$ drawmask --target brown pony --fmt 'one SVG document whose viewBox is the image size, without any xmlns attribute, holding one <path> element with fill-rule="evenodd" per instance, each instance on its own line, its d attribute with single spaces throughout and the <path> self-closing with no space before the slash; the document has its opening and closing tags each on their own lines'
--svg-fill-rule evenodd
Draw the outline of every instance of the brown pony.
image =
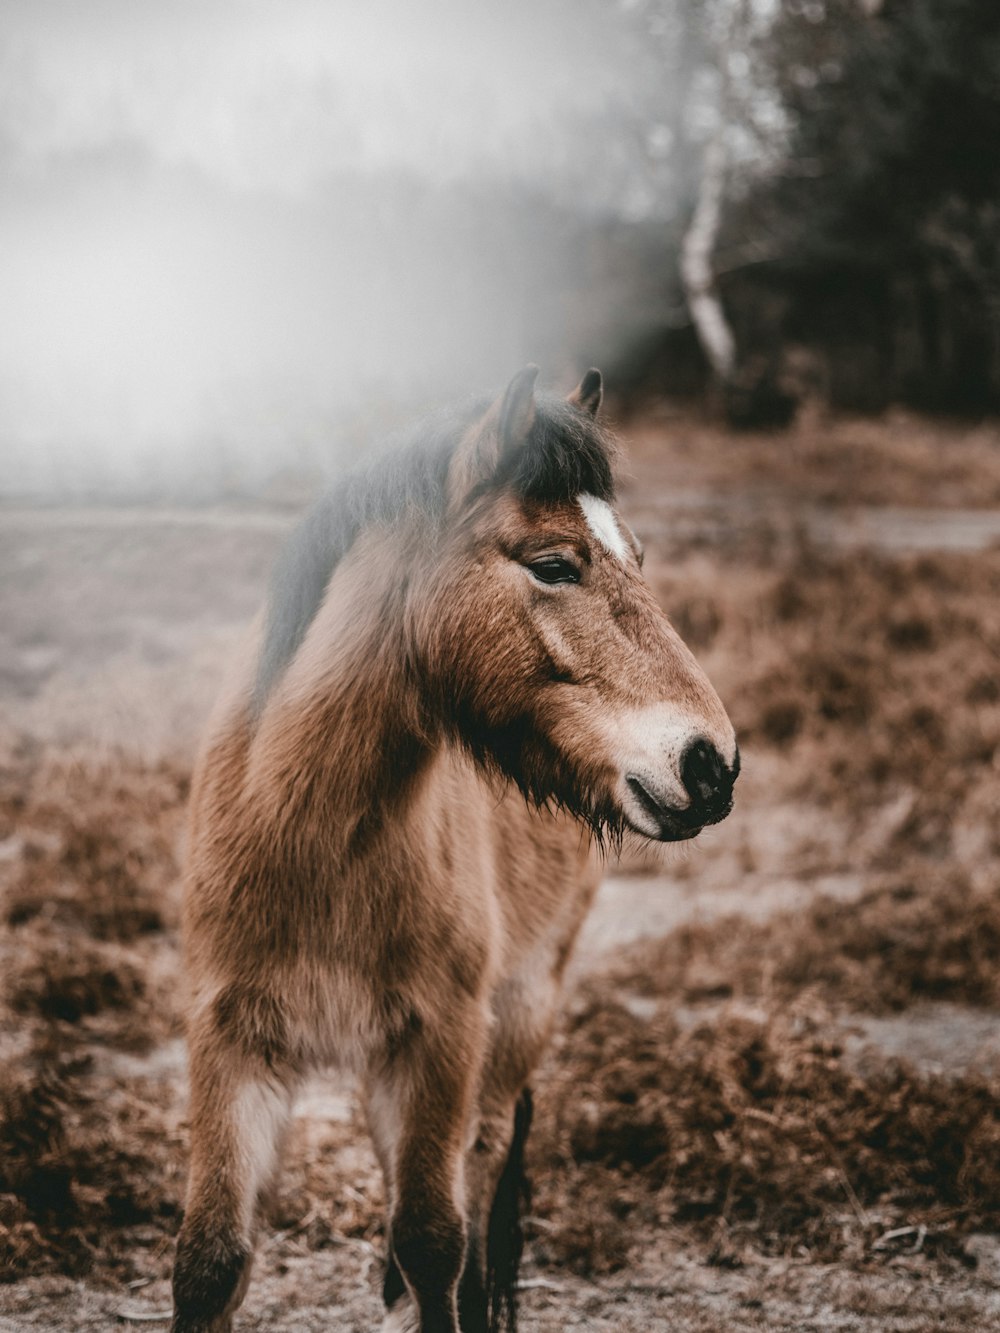
<svg viewBox="0 0 1000 1333">
<path fill-rule="evenodd" d="M 258 1203 L 272 1180 L 296 1090 L 310 1071 L 333 1064 L 358 1073 L 390 1203 L 385 1329 L 445 1333 L 513 1327 L 518 1235 L 513 1219 L 529 1108 L 524 1089 L 549 1033 L 563 967 L 599 880 L 599 846 L 629 830 L 654 841 L 686 839 L 728 814 L 739 760 L 732 727 L 715 692 L 654 600 L 640 572 L 640 547 L 613 508 L 612 443 L 596 421 L 603 386 L 592 369 L 568 399 L 535 394 L 535 366 L 516 375 L 501 398 L 425 426 L 417 437 L 350 478 L 312 513 L 280 562 L 255 656 L 216 716 L 194 782 L 185 911 L 189 1009 L 191 1157 L 189 1189 L 174 1271 L 174 1331 L 227 1330 L 248 1283 Z"/>
</svg>

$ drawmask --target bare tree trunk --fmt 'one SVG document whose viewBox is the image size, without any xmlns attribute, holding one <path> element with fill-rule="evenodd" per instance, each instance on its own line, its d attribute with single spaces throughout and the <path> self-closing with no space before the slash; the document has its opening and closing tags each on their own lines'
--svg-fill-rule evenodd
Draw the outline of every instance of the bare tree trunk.
<svg viewBox="0 0 1000 1333">
<path fill-rule="evenodd" d="M 717 379 L 724 384 L 730 382 L 735 366 L 735 341 L 718 294 L 712 263 L 712 257 L 719 229 L 727 165 L 724 123 L 706 146 L 696 207 L 682 243 L 681 254 L 681 276 L 690 313 L 701 345 Z"/>
</svg>

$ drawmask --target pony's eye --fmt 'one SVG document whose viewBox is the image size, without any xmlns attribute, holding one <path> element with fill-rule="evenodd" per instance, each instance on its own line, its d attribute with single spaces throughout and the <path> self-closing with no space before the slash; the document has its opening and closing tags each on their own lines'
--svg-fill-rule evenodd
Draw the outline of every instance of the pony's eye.
<svg viewBox="0 0 1000 1333">
<path fill-rule="evenodd" d="M 540 581 L 547 584 L 568 583 L 577 583 L 581 580 L 579 570 L 568 560 L 558 557 L 546 557 L 530 563 L 529 567 L 536 578 Z"/>
</svg>

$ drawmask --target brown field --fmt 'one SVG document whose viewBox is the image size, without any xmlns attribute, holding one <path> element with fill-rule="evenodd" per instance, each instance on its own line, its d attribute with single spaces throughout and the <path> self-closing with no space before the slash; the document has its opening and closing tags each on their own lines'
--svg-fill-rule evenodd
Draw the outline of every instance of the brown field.
<svg viewBox="0 0 1000 1333">
<path fill-rule="evenodd" d="M 621 506 L 647 544 L 647 571 L 735 717 L 745 763 L 733 816 L 685 851 L 629 852 L 610 871 L 576 961 L 561 1028 L 537 1080 L 523 1321 L 525 1330 L 841 1330 L 904 1333 L 1000 1327 L 1000 430 L 893 416 L 880 422 L 808 419 L 785 436 L 727 436 L 696 420 L 646 417 L 633 423 Z M 95 1330 L 166 1311 L 170 1256 L 184 1189 L 185 1078 L 179 1014 L 178 881 L 187 782 L 195 741 L 228 656 L 237 652 L 291 511 L 265 507 L 194 511 L 0 510 L 0 1147 L 0 1329 Z M 283 1182 L 238 1329 L 370 1329 L 377 1326 L 381 1187 L 350 1086 L 318 1079 L 299 1109 Z"/>
</svg>

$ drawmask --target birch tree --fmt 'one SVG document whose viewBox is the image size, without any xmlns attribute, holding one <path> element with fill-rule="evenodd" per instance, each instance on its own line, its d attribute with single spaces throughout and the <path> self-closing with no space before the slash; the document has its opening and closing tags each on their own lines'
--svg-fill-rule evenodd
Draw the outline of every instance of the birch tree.
<svg viewBox="0 0 1000 1333">
<path fill-rule="evenodd" d="M 713 264 L 713 256 L 720 225 L 727 170 L 727 151 L 724 126 L 720 126 L 705 148 L 696 206 L 682 241 L 680 271 L 689 311 L 702 348 L 716 378 L 722 384 L 729 383 L 735 370 L 736 356 L 735 340 L 717 289 Z"/>
<path fill-rule="evenodd" d="M 737 370 L 737 346 L 718 289 L 714 262 L 730 173 L 732 136 L 739 122 L 745 130 L 753 126 L 753 108 L 745 90 L 734 87 L 734 65 L 737 61 L 746 73 L 750 68 L 750 56 L 754 35 L 754 0 L 720 0 L 693 9 L 705 26 L 705 47 L 714 75 L 714 104 L 703 109 L 702 116 L 713 122 L 704 147 L 694 209 L 681 244 L 680 273 L 689 312 L 701 346 L 718 384 L 729 386 Z"/>
</svg>

